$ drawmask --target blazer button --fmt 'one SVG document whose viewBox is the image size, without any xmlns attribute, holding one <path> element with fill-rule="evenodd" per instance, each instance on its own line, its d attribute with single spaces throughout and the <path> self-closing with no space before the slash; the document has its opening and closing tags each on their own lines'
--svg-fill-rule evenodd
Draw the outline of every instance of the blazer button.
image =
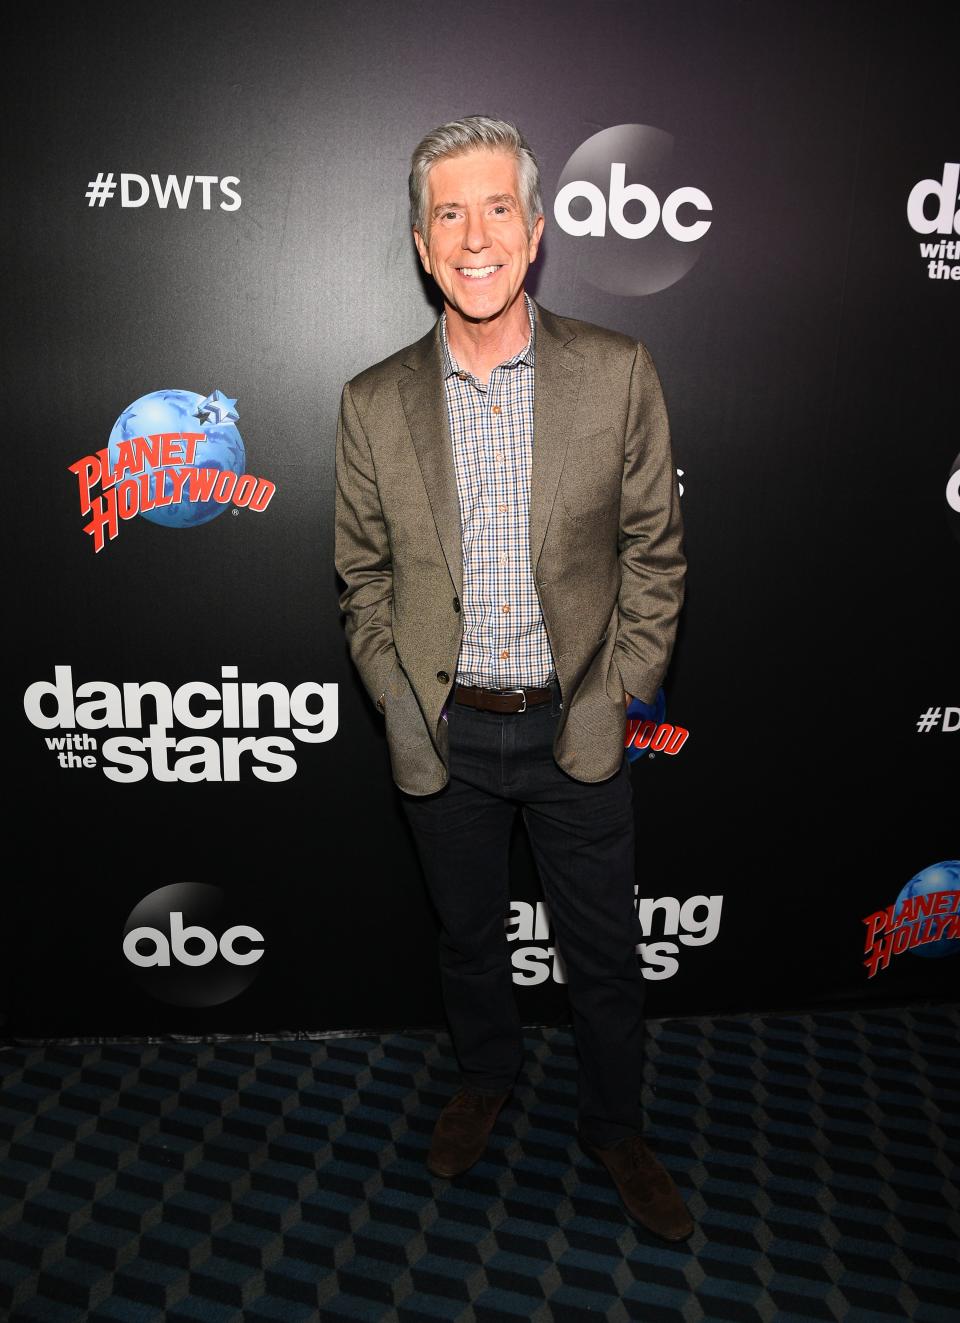
<svg viewBox="0 0 960 1323">
<path fill-rule="evenodd" d="M 450 677 L 446 671 L 442 670 L 437 672 L 437 676 L 436 677 L 438 681 L 445 684 L 449 683 Z"/>
<path fill-rule="evenodd" d="M 455 596 L 453 600 L 453 608 L 456 613 L 459 613 L 461 609 L 460 598 Z"/>
</svg>

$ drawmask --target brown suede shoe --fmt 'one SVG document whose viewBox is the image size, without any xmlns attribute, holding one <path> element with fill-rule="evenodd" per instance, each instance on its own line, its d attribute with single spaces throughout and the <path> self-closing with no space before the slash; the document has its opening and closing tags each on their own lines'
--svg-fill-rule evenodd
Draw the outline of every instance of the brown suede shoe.
<svg viewBox="0 0 960 1323">
<path fill-rule="evenodd" d="M 650 1150 L 638 1133 L 625 1139 L 614 1146 L 600 1149 L 580 1139 L 581 1147 L 605 1166 L 612 1177 L 628 1213 L 647 1229 L 669 1241 L 679 1241 L 688 1237 L 694 1229 L 694 1223 L 672 1178 Z"/>
<path fill-rule="evenodd" d="M 446 1105 L 437 1120 L 427 1161 L 428 1168 L 435 1175 L 448 1178 L 461 1174 L 474 1165 L 484 1152 L 489 1134 L 500 1110 L 510 1095 L 510 1090 L 496 1096 L 487 1096 L 468 1088 L 462 1088 Z"/>
</svg>

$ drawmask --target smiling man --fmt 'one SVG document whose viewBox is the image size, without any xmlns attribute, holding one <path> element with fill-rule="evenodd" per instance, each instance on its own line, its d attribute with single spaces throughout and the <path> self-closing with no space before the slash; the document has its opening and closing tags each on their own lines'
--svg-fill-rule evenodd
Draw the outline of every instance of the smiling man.
<svg viewBox="0 0 960 1323">
<path fill-rule="evenodd" d="M 524 292 L 544 226 L 538 163 L 515 125 L 476 115 L 435 129 L 414 150 L 409 183 L 413 237 L 421 262 L 442 293 L 444 312 L 427 336 L 349 381 L 342 396 L 337 449 L 336 557 L 348 645 L 366 690 L 384 716 L 391 766 L 440 922 L 440 980 L 462 1084 L 437 1119 L 427 1161 L 433 1174 L 453 1178 L 477 1162 L 522 1066 L 523 1044 L 505 925 L 509 909 L 508 844 L 518 810 L 528 833 L 565 967 L 579 1060 L 578 1133 L 581 1146 L 608 1169 L 630 1214 L 669 1241 L 687 1237 L 693 1225 L 675 1185 L 642 1139 L 643 981 L 635 950 L 642 937 L 635 909 L 634 813 L 624 738 L 630 696 L 653 702 L 672 652 L 685 572 L 678 492 L 660 383 L 646 348 L 623 335 L 549 313 Z"/>
</svg>

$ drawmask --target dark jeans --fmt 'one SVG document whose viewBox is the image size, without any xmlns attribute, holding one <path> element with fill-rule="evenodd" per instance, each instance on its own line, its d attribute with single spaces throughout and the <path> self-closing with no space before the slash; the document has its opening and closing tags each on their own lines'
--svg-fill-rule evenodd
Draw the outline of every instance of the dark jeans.
<svg viewBox="0 0 960 1323">
<path fill-rule="evenodd" d="M 641 1130 L 644 985 L 635 948 L 642 938 L 634 902 L 634 827 L 630 773 L 626 757 L 618 773 L 602 783 L 580 783 L 558 768 L 551 751 L 561 708 L 556 685 L 552 702 L 517 714 L 500 715 L 453 703 L 449 707 L 450 781 L 441 791 L 423 798 L 400 793 L 441 925 L 439 952 L 444 1003 L 464 1083 L 485 1093 L 499 1093 L 513 1085 L 522 1064 L 523 1044 L 505 927 L 509 906 L 508 851 L 512 825 L 519 807 L 528 833 L 566 971 L 567 987 L 579 1059 L 578 1116 L 580 1134 L 591 1143 L 605 1147 Z"/>
</svg>

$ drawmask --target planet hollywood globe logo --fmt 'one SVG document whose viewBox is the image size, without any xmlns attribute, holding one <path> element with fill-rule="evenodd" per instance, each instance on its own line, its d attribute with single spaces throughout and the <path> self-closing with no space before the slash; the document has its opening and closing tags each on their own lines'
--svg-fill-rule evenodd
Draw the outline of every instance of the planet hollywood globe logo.
<svg viewBox="0 0 960 1323">
<path fill-rule="evenodd" d="M 895 903 L 894 914 L 897 925 L 909 929 L 912 936 L 907 948 L 917 955 L 928 959 L 960 954 L 960 935 L 956 918 L 960 896 L 960 860 L 947 860 L 924 868 L 903 887 Z"/>
<path fill-rule="evenodd" d="M 237 401 L 217 389 L 207 395 L 180 389 L 165 389 L 140 396 L 121 413 L 113 427 L 106 447 L 68 466 L 78 479 L 81 514 L 91 516 L 83 530 L 92 537 L 96 553 L 118 534 L 120 523 L 139 515 L 153 524 L 180 529 L 207 524 L 231 506 L 263 512 L 275 493 L 275 483 L 246 473 L 246 450 L 238 426 Z"/>
<path fill-rule="evenodd" d="M 181 435 L 202 431 L 203 439 L 198 445 L 203 468 L 223 474 L 244 475 L 246 467 L 246 454 L 243 441 L 236 424 L 238 420 L 237 401 L 216 390 L 206 397 L 184 389 L 151 392 L 137 400 L 121 413 L 110 434 L 107 453 L 111 469 L 115 470 L 123 463 L 124 444 L 131 445 L 136 438 L 151 435 Z M 155 503 L 140 509 L 143 517 L 153 523 L 180 528 L 206 523 L 224 512 L 226 503 L 211 498 L 156 504 L 157 483 L 163 483 L 164 495 L 173 493 L 173 476 L 166 465 L 147 462 L 144 471 L 148 477 L 148 493 Z"/>
<path fill-rule="evenodd" d="M 661 752 L 671 756 L 678 754 L 689 736 L 689 732 L 686 728 L 666 722 L 666 704 L 664 690 L 660 687 L 652 704 L 648 704 L 634 696 L 626 710 L 625 751 L 627 759 L 630 763 Z"/>
<path fill-rule="evenodd" d="M 960 954 L 960 859 L 941 861 L 923 868 L 903 886 L 896 900 L 885 909 L 874 912 L 863 919 L 866 930 L 863 962 L 870 978 L 889 966 L 892 958 L 908 953 L 929 959 L 943 958 Z"/>
</svg>

